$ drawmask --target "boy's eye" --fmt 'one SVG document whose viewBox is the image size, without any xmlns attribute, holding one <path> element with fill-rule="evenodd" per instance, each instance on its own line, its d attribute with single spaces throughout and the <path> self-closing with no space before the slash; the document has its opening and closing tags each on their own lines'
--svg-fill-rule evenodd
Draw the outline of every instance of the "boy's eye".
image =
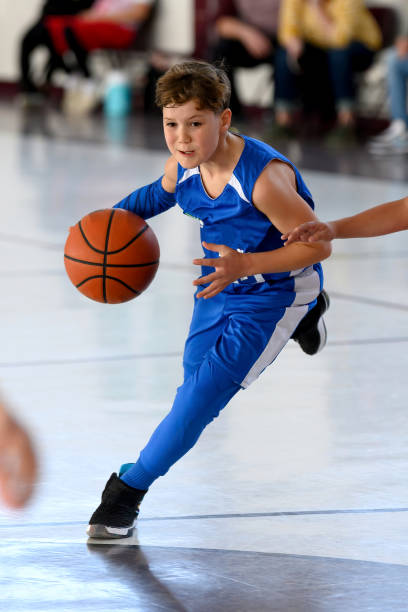
<svg viewBox="0 0 408 612">
<path fill-rule="evenodd" d="M 197 121 L 194 122 L 193 121 L 191 125 L 194 127 L 198 127 L 202 125 L 201 122 Z"/>
<path fill-rule="evenodd" d="M 166 125 L 166 127 L 173 127 L 177 124 L 174 122 L 167 122 Z"/>
</svg>

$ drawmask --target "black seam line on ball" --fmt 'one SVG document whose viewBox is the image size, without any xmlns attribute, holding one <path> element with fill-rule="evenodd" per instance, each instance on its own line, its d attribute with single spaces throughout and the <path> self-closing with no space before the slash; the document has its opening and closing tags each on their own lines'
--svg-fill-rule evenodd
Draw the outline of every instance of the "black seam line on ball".
<svg viewBox="0 0 408 612">
<path fill-rule="evenodd" d="M 110 255 L 118 253 L 124 250 L 140 237 L 148 228 L 148 225 L 145 225 L 140 231 L 137 235 L 136 235 L 126 244 L 118 249 L 112 251 L 108 251 L 107 255 Z"/>
<path fill-rule="evenodd" d="M 108 254 L 108 249 L 110 233 L 114 214 L 116 212 L 112 209 L 109 219 L 106 234 L 105 245 L 103 265 L 103 279 L 102 283 L 103 287 L 103 296 L 104 302 L 107 302 L 106 289 L 106 266 Z"/>
<path fill-rule="evenodd" d="M 140 294 L 140 291 L 136 290 L 126 283 L 118 278 L 107 275 L 106 274 L 106 279 L 112 280 L 117 282 L 119 283 L 131 291 L 136 295 Z M 103 275 L 95 275 L 87 278 L 82 281 L 78 284 L 77 283 L 76 288 L 78 288 L 85 284 L 87 282 L 91 280 L 103 278 Z"/>
<path fill-rule="evenodd" d="M 118 249 L 111 251 L 106 252 L 108 255 L 115 254 L 125 249 L 136 240 L 150 227 L 146 224 L 139 233 L 134 236 L 128 243 Z M 92 245 L 86 236 L 84 231 L 82 227 L 81 221 L 79 220 L 78 225 L 83 238 L 86 243 L 92 250 L 96 252 L 105 254 L 105 251 L 99 249 Z"/>
<path fill-rule="evenodd" d="M 108 268 L 134 268 L 150 266 L 159 264 L 159 260 L 154 260 L 154 261 L 137 264 L 115 264 L 107 263 L 106 266 Z M 104 266 L 104 264 L 100 262 L 92 262 L 75 258 L 65 254 L 64 255 L 65 258 L 78 263 L 100 267 Z"/>
</svg>

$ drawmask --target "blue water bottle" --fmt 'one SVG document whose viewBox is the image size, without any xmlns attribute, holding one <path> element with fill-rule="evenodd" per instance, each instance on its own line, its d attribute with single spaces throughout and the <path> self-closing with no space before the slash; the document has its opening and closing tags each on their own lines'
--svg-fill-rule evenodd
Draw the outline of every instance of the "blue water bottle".
<svg viewBox="0 0 408 612">
<path fill-rule="evenodd" d="M 122 117 L 128 115 L 131 110 L 131 105 L 132 93 L 129 80 L 124 72 L 119 70 L 115 70 L 110 72 L 107 78 L 104 95 L 104 111 L 107 117 Z"/>
</svg>

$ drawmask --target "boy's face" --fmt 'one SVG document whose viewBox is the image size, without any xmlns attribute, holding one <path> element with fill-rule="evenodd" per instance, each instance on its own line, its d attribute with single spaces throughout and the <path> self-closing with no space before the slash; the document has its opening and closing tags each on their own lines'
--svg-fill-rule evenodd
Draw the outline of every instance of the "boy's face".
<svg viewBox="0 0 408 612">
<path fill-rule="evenodd" d="M 231 115 L 229 109 L 218 114 L 208 109 L 198 109 L 196 100 L 191 100 L 182 105 L 163 108 L 163 123 L 165 140 L 170 152 L 185 169 L 193 168 L 211 159 L 216 151 L 220 141 L 220 137 L 228 130 Z"/>
</svg>

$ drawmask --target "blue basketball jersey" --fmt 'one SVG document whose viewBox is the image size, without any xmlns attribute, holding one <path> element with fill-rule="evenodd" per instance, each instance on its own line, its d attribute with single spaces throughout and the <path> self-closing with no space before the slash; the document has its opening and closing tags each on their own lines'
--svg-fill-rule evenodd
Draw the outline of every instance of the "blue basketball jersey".
<svg viewBox="0 0 408 612">
<path fill-rule="evenodd" d="M 262 252 L 282 248 L 281 232 L 275 228 L 267 217 L 255 207 L 252 201 L 252 195 L 255 183 L 267 164 L 276 159 L 289 164 L 295 172 L 298 193 L 314 210 L 314 203 L 310 192 L 305 184 L 301 175 L 292 162 L 269 145 L 253 138 L 241 135 L 245 143 L 241 156 L 228 183 L 221 194 L 215 199 L 207 194 L 201 178 L 199 167 L 185 170 L 179 163 L 176 191 L 176 200 L 184 213 L 199 220 L 201 227 L 201 240 L 209 243 L 224 244 L 240 252 Z M 279 282 L 304 272 L 306 269 L 289 272 L 266 274 L 248 277 L 235 281 L 241 285 L 252 285 L 267 282 L 277 288 Z M 321 265 L 317 263 L 313 268 L 322 281 Z M 203 276 L 209 273 L 214 269 L 202 267 Z M 214 253 L 204 249 L 206 257 L 215 257 Z M 284 289 L 288 289 L 286 281 Z"/>
</svg>

